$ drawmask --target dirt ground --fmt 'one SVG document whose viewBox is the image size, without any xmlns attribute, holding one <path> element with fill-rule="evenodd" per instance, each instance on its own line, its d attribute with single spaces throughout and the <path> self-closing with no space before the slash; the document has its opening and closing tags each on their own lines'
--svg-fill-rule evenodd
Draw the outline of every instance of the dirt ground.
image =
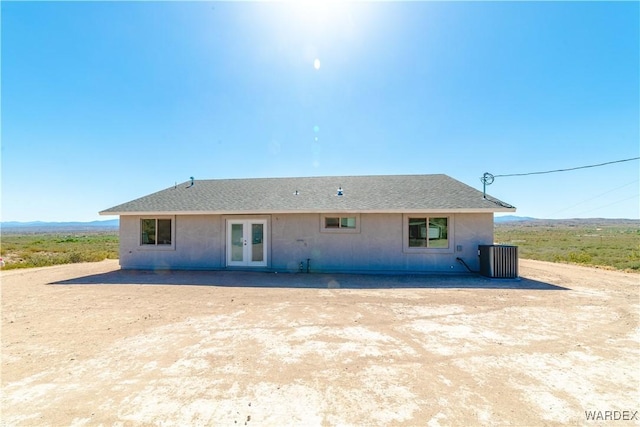
<svg viewBox="0 0 640 427">
<path fill-rule="evenodd" d="M 219 272 L 122 272 L 113 261 L 0 272 L 2 297 L 2 425 L 227 425 L 346 425 L 640 425 L 640 276 L 591 268 L 520 260 L 521 280 L 492 280 L 468 276 L 369 276 Z"/>
</svg>

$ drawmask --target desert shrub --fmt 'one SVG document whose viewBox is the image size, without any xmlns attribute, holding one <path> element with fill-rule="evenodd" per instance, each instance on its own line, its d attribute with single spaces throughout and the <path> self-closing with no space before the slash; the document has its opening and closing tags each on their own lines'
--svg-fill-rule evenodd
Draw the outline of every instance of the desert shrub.
<svg viewBox="0 0 640 427">
<path fill-rule="evenodd" d="M 570 252 L 567 257 L 567 260 L 570 262 L 582 264 L 587 264 L 591 263 L 592 259 L 592 256 L 588 253 L 583 251 L 579 252 Z"/>
<path fill-rule="evenodd" d="M 83 259 L 82 255 L 76 252 L 72 252 L 68 254 L 68 258 L 70 263 L 78 263 L 83 261 Z"/>
</svg>

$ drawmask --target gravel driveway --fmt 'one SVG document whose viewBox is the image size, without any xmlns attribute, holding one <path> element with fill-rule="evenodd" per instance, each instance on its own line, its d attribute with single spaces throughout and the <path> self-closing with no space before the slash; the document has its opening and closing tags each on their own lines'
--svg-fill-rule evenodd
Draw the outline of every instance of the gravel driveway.
<svg viewBox="0 0 640 427">
<path fill-rule="evenodd" d="M 640 425 L 640 293 L 640 275 L 589 268 L 520 260 L 521 281 L 505 281 L 456 276 L 377 276 L 204 272 L 121 272 L 115 260 L 101 262 L 2 272 L 2 425 L 349 425 Z"/>
</svg>

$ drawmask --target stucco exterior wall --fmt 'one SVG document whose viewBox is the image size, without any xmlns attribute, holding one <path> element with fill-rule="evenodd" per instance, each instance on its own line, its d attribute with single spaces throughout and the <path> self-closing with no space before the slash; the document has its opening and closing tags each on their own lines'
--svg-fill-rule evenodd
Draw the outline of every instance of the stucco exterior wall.
<svg viewBox="0 0 640 427">
<path fill-rule="evenodd" d="M 451 214 L 447 216 L 452 219 L 453 235 L 449 237 L 451 250 L 414 253 L 407 251 L 403 237 L 405 222 L 402 214 L 361 214 L 360 219 L 360 233 L 324 233 L 320 231 L 320 219 L 318 214 L 288 215 L 272 215 L 272 268 L 296 271 L 301 261 L 306 265 L 306 259 L 310 258 L 311 271 L 403 271 L 407 272 L 438 271 L 468 271 L 455 259 L 460 256 L 474 271 L 479 269 L 477 250 L 479 244 L 493 244 L 493 214 Z"/>
<path fill-rule="evenodd" d="M 168 248 L 144 246 L 140 244 L 140 226 L 141 216 L 120 216 L 120 264 L 122 268 L 135 269 L 216 269 L 224 266 L 224 224 L 220 215 L 197 215 L 181 216 L 163 217 L 164 218 L 171 218 L 174 230 L 172 246 Z"/>
<path fill-rule="evenodd" d="M 468 271 L 455 259 L 460 256 L 474 271 L 480 269 L 477 252 L 478 244 L 493 244 L 493 213 L 475 214 L 449 214 L 450 222 L 449 250 L 413 252 L 406 247 L 406 217 L 401 214 L 363 214 L 359 215 L 360 229 L 357 233 L 330 233 L 321 231 L 321 216 L 317 214 L 280 214 L 255 216 L 213 215 L 179 215 L 172 217 L 174 225 L 173 244 L 167 248 L 147 247 L 140 245 L 140 216 L 122 216 L 120 222 L 120 261 L 122 268 L 161 269 L 215 269 L 226 268 L 226 219 L 257 218 L 268 219 L 267 233 L 270 244 L 267 256 L 267 270 L 298 272 L 301 261 L 305 269 L 308 258 L 312 272 L 363 272 L 367 271 L 390 272 L 464 272 Z"/>
</svg>

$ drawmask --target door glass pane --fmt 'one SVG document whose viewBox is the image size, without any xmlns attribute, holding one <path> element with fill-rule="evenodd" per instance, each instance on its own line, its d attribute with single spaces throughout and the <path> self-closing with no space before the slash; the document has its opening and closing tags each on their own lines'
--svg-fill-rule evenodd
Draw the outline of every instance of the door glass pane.
<svg viewBox="0 0 640 427">
<path fill-rule="evenodd" d="M 263 224 L 251 224 L 252 249 L 252 253 L 251 260 L 255 262 L 262 262 L 264 259 L 264 239 Z"/>
<path fill-rule="evenodd" d="M 244 247 L 243 236 L 243 224 L 231 224 L 231 261 L 243 261 L 243 251 Z"/>
</svg>

